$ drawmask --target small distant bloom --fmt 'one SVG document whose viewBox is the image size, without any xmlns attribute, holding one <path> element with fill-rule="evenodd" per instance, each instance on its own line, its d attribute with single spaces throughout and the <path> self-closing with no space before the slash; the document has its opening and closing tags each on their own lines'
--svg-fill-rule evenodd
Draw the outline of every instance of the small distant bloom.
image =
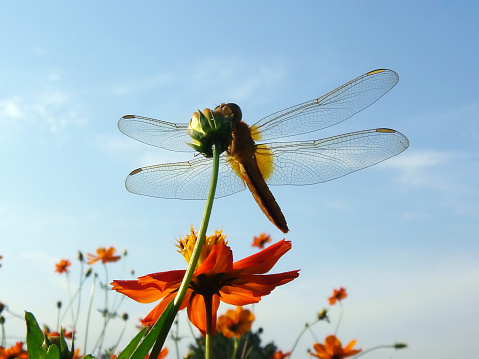
<svg viewBox="0 0 479 359">
<path fill-rule="evenodd" d="M 115 262 L 122 258 L 120 257 L 122 256 L 115 256 L 116 249 L 113 247 L 111 247 L 107 249 L 103 247 L 101 247 L 96 250 L 97 254 L 96 256 L 89 253 L 87 253 L 88 260 L 87 261 L 88 264 L 93 264 L 100 260 L 101 260 L 103 264 L 107 263 L 108 262 Z"/>
<path fill-rule="evenodd" d="M 289 282 L 299 276 L 298 270 L 275 274 L 266 274 L 286 252 L 291 249 L 291 242 L 283 240 L 253 255 L 233 263 L 233 254 L 221 231 L 215 231 L 215 235 L 207 236 L 201 252 L 200 257 L 191 282 L 183 301 L 180 306 L 180 310 L 186 308 L 189 319 L 200 331 L 204 337 L 206 333 L 206 314 L 205 301 L 212 303 L 213 323 L 213 335 L 215 331 L 217 320 L 216 316 L 220 301 L 232 305 L 240 306 L 259 302 L 263 296 L 270 294 L 273 289 Z M 113 290 L 120 292 L 141 303 L 150 303 L 161 299 L 160 303 L 143 319 L 143 325 L 154 324 L 168 305 L 175 297 L 185 273 L 183 269 L 145 275 L 136 280 L 116 280 L 112 282 Z M 179 240 L 177 247 L 188 263 L 197 240 L 196 234 L 192 228 L 190 234 Z"/>
<path fill-rule="evenodd" d="M 259 237 L 255 236 L 252 245 L 253 247 L 257 247 L 261 249 L 263 249 L 266 243 L 271 242 L 271 237 L 265 233 L 263 232 Z"/>
<path fill-rule="evenodd" d="M 347 297 L 346 290 L 346 289 L 342 287 L 338 290 L 334 290 L 333 294 L 329 299 L 329 304 L 331 305 L 333 305 L 337 302 L 335 301 L 340 301 L 345 298 Z"/>
<path fill-rule="evenodd" d="M 71 265 L 71 262 L 68 260 L 64 260 L 62 259 L 57 265 L 56 263 L 56 268 L 55 272 L 60 273 L 64 273 L 68 272 L 68 267 L 72 266 Z"/>
<path fill-rule="evenodd" d="M 44 332 L 46 336 L 50 338 L 53 337 L 60 337 L 60 333 L 56 331 L 50 331 L 48 327 L 45 327 Z M 73 337 L 74 333 L 73 331 L 69 331 L 69 332 L 64 329 L 63 330 L 63 334 L 64 338 L 72 339 Z"/>
<path fill-rule="evenodd" d="M 325 340 L 325 344 L 314 343 L 314 347 L 315 353 L 310 352 L 310 355 L 322 359 L 341 359 L 349 357 L 361 352 L 361 349 L 353 349 L 353 348 L 357 341 L 355 340 L 351 341 L 347 346 L 343 348 L 340 341 L 333 335 L 329 335 Z"/>
<path fill-rule="evenodd" d="M 82 359 L 84 356 L 80 354 L 80 349 L 79 348 L 75 349 L 75 350 L 73 354 L 72 359 Z"/>
<path fill-rule="evenodd" d="M 290 352 L 284 353 L 281 351 L 277 351 L 279 352 L 275 352 L 273 358 L 271 359 L 284 359 L 290 356 L 291 353 Z"/>
<path fill-rule="evenodd" d="M 217 329 L 226 337 L 231 338 L 234 336 L 238 338 L 242 337 L 245 333 L 249 331 L 255 318 L 254 314 L 250 311 L 241 307 L 242 306 L 237 306 L 236 310 L 228 310 L 225 315 L 220 316 L 218 320 L 218 324 Z"/>
<path fill-rule="evenodd" d="M 402 349 L 407 347 L 407 344 L 403 343 L 396 343 L 394 346 L 395 349 Z"/>
<path fill-rule="evenodd" d="M 328 323 L 330 322 L 329 318 L 327 314 L 328 310 L 327 309 L 323 309 L 322 311 L 318 313 L 318 320 L 324 320 L 328 322 Z"/>
<path fill-rule="evenodd" d="M 28 355 L 27 351 L 23 350 L 23 342 L 17 342 L 16 344 L 9 348 L 4 348 L 0 346 L 0 359 L 27 359 Z"/>
<path fill-rule="evenodd" d="M 166 347 L 164 348 L 160 351 L 160 352 L 158 356 L 158 359 L 162 359 L 166 357 L 168 353 L 168 348 Z M 147 357 L 148 359 L 148 356 Z"/>
</svg>

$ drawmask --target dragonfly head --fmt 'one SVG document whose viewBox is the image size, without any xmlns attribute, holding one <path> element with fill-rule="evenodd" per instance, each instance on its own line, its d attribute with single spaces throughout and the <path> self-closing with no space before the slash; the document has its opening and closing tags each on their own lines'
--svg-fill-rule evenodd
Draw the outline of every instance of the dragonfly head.
<svg viewBox="0 0 479 359">
<path fill-rule="evenodd" d="M 221 111 L 224 115 L 228 116 L 233 115 L 233 119 L 232 120 L 234 125 L 238 124 L 242 119 L 242 112 L 240 108 L 237 104 L 233 103 L 228 103 L 226 104 L 222 103 L 222 104 L 216 107 L 214 111 Z"/>
</svg>

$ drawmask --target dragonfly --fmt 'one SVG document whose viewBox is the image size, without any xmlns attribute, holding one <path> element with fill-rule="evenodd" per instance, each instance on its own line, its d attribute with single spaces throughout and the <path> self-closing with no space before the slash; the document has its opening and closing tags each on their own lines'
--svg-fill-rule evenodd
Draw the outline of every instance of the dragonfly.
<svg viewBox="0 0 479 359">
<path fill-rule="evenodd" d="M 233 140 L 228 150 L 220 155 L 218 180 L 215 198 L 228 196 L 248 188 L 262 211 L 273 224 L 285 234 L 289 231 L 285 218 L 269 187 L 279 185 L 310 185 L 333 180 L 381 162 L 402 152 L 410 145 L 407 137 L 395 130 L 384 128 L 365 130 L 315 140 L 279 142 L 262 142 L 318 131 L 342 122 L 371 105 L 392 89 L 399 80 L 398 73 L 387 69 L 376 69 L 356 78 L 320 97 L 268 115 L 250 126 L 241 120 L 241 111 L 236 104 L 221 104 L 230 108 L 240 126 L 233 126 Z M 200 156 L 191 160 L 182 162 L 155 165 L 138 168 L 129 174 L 125 183 L 127 190 L 136 194 L 169 199 L 207 199 L 213 159 Z M 174 123 L 136 115 L 126 115 L 119 120 L 118 125 L 121 132 L 146 144 L 173 151 L 187 152 L 194 151 L 187 143 L 193 142 L 187 131 L 188 123 Z M 248 143 L 248 149 L 239 143 Z M 246 150 L 247 155 L 237 155 Z"/>
</svg>

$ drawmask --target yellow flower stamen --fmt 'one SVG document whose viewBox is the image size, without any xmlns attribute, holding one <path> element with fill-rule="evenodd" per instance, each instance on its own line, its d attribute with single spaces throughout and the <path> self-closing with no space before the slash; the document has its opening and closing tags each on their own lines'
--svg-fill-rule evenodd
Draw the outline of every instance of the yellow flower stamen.
<svg viewBox="0 0 479 359">
<path fill-rule="evenodd" d="M 215 229 L 215 234 L 208 236 L 206 236 L 204 245 L 203 245 L 200 256 L 198 262 L 197 267 L 201 265 L 205 259 L 206 259 L 213 248 L 214 245 L 221 243 L 227 244 L 229 243 L 225 240 L 227 235 L 223 235 L 223 230 L 219 230 Z M 190 260 L 197 240 L 197 232 L 194 231 L 193 226 L 191 226 L 191 233 L 186 235 L 184 238 L 180 237 L 176 246 L 178 248 L 178 252 L 182 254 L 188 264 Z"/>
</svg>

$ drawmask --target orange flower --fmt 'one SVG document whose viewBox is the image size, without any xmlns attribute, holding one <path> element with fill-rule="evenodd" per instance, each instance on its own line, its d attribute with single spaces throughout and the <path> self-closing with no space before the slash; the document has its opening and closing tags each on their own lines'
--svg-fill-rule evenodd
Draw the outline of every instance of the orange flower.
<svg viewBox="0 0 479 359">
<path fill-rule="evenodd" d="M 325 344 L 324 345 L 317 343 L 314 344 L 315 353 L 310 352 L 310 355 L 314 356 L 321 359 L 342 359 L 356 354 L 362 351 L 359 349 L 352 349 L 355 344 L 356 344 L 356 340 L 351 341 L 347 346 L 343 348 L 340 341 L 333 335 L 329 335 L 325 340 Z"/>
<path fill-rule="evenodd" d="M 237 306 L 236 310 L 228 310 L 225 315 L 220 316 L 218 320 L 218 331 L 222 333 L 226 337 L 231 338 L 234 336 L 238 339 L 251 329 L 252 323 L 255 318 L 254 314 L 247 310 L 241 309 L 243 307 Z"/>
<path fill-rule="evenodd" d="M 204 336 L 206 331 L 206 315 L 205 300 L 211 302 L 213 316 L 212 321 L 214 334 L 217 320 L 216 315 L 220 300 L 227 304 L 240 306 L 259 302 L 262 296 L 270 294 L 272 290 L 278 286 L 289 282 L 299 275 L 298 270 L 276 274 L 264 274 L 272 268 L 283 254 L 291 249 L 291 242 L 283 240 L 249 257 L 233 263 L 233 255 L 221 231 L 215 231 L 215 234 L 207 237 L 203 246 L 200 257 L 191 282 L 179 309 L 187 308 L 187 313 L 190 320 L 200 331 Z M 120 292 L 141 303 L 149 303 L 162 299 L 160 303 L 143 319 L 143 325 L 149 325 L 155 323 L 168 305 L 175 297 L 185 273 L 184 269 L 145 275 L 136 280 L 117 280 L 112 282 L 113 290 Z M 192 227 L 191 234 L 178 241 L 179 251 L 188 263 L 197 239 Z"/>
<path fill-rule="evenodd" d="M 60 273 L 68 272 L 68 267 L 71 266 L 71 262 L 68 260 L 64 260 L 62 259 L 56 266 L 55 272 Z"/>
<path fill-rule="evenodd" d="M 114 262 L 118 261 L 121 257 L 122 256 L 114 256 L 114 254 L 116 250 L 113 246 L 107 249 L 103 247 L 101 247 L 97 249 L 97 256 L 87 253 L 88 260 L 87 261 L 88 264 L 93 264 L 98 261 L 101 260 L 103 264 L 107 263 L 108 262 Z"/>
<path fill-rule="evenodd" d="M 279 352 L 275 352 L 273 358 L 271 359 L 283 359 L 287 358 L 291 354 L 290 352 L 284 353 L 281 351 L 277 351 Z"/>
<path fill-rule="evenodd" d="M 255 236 L 252 245 L 253 247 L 257 247 L 261 249 L 263 249 L 265 244 L 269 242 L 271 242 L 271 237 L 265 233 L 264 232 L 258 237 Z"/>
<path fill-rule="evenodd" d="M 0 347 L 0 359 L 16 359 L 14 358 L 23 359 L 27 359 L 28 355 L 27 351 L 23 350 L 23 342 L 18 342 L 13 346 L 11 347 L 6 349 L 2 347 Z"/>
<path fill-rule="evenodd" d="M 60 337 L 60 333 L 55 331 L 49 331 L 49 330 L 47 327 L 44 331 L 45 335 L 50 338 L 51 337 Z M 64 328 L 63 330 L 63 334 L 64 338 L 71 339 L 73 338 L 74 331 L 67 332 Z"/>
<path fill-rule="evenodd" d="M 337 302 L 335 301 L 340 301 L 345 298 L 347 297 L 346 291 L 345 288 L 342 287 L 338 290 L 334 290 L 333 294 L 329 299 L 329 304 L 331 305 L 333 305 Z"/>
</svg>

